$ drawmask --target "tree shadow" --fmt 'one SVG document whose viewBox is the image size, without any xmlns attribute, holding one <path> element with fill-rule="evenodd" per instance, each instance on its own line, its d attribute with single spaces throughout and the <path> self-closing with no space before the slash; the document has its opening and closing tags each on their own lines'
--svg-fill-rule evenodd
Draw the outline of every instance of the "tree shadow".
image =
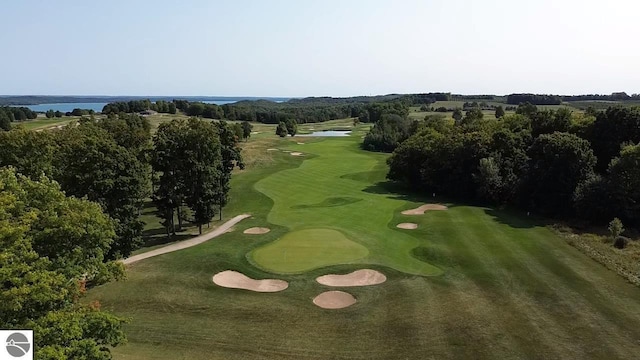
<svg viewBox="0 0 640 360">
<path fill-rule="evenodd" d="M 527 215 L 527 213 L 517 209 L 507 208 L 497 208 L 491 207 L 485 203 L 478 201 L 462 200 L 436 195 L 434 198 L 433 194 L 423 193 L 408 188 L 404 185 L 393 181 L 386 180 L 366 187 L 362 191 L 370 194 L 385 195 L 393 199 L 419 203 L 445 203 L 450 209 L 461 206 L 468 206 L 479 207 L 496 222 L 507 225 L 514 228 L 527 228 L 542 227 L 554 224 L 551 220 L 536 216 L 532 214 Z"/>
<path fill-rule="evenodd" d="M 144 238 L 148 238 L 155 237 L 159 235 L 162 235 L 167 236 L 166 231 L 164 228 L 155 228 L 151 229 L 145 230 L 141 233 Z"/>
<path fill-rule="evenodd" d="M 162 236 L 152 236 L 144 238 L 144 244 L 140 247 L 143 248 L 161 245 L 177 242 L 193 238 L 195 236 L 188 234 L 178 234 L 170 236 L 166 236 L 166 232 L 162 231 Z"/>
<path fill-rule="evenodd" d="M 492 217 L 494 221 L 514 228 L 523 229 L 548 226 L 554 224 L 550 220 L 539 217 L 532 214 L 527 215 L 527 213 L 518 210 L 510 209 L 505 209 L 487 208 L 483 210 L 487 215 Z"/>
<path fill-rule="evenodd" d="M 362 189 L 363 192 L 380 195 L 386 195 L 392 199 L 420 203 L 450 203 L 452 199 L 442 196 L 435 196 L 413 190 L 408 188 L 404 185 L 393 181 L 385 180 L 387 181 L 382 181 Z"/>
</svg>

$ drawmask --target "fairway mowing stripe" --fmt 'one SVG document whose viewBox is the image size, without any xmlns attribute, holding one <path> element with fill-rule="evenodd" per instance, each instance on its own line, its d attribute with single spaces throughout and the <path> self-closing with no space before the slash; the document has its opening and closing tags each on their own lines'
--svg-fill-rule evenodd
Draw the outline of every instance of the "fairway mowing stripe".
<svg viewBox="0 0 640 360">
<path fill-rule="evenodd" d="M 593 260 L 576 249 L 567 244 L 560 238 L 552 234 L 553 238 L 557 240 L 560 246 L 564 246 L 563 255 L 567 255 L 560 260 L 557 256 L 551 256 L 535 255 L 540 263 L 550 269 L 550 271 L 558 276 L 557 273 L 566 274 L 573 279 L 567 282 L 570 286 L 574 287 L 579 283 L 583 284 L 594 290 L 586 293 L 594 300 L 600 305 L 606 306 L 609 310 L 614 309 L 623 309 L 629 306 L 628 302 L 623 303 L 623 299 L 634 301 L 636 306 L 640 301 L 640 293 L 637 287 L 633 286 L 603 267 L 597 267 L 598 271 L 586 271 L 584 267 L 588 264 L 593 264 Z M 622 284 L 634 294 L 625 293 L 623 298 L 619 291 L 611 292 L 609 286 L 603 286 L 602 284 L 608 285 L 612 282 L 617 282 Z M 616 317 L 625 320 L 633 317 L 640 321 L 640 313 L 636 312 L 617 312 L 619 316 Z M 547 242 L 550 238 L 540 235 L 539 240 L 531 244 L 539 251 L 543 249 L 541 247 L 543 243 Z M 564 267 L 562 271 L 553 271 L 551 267 L 550 260 Z M 571 270 L 567 274 L 565 268 Z M 571 268 L 565 263 L 571 263 Z M 608 299 L 603 303 L 602 299 Z M 611 304 L 615 301 L 617 305 Z M 629 329 L 634 328 L 631 325 Z"/>
<path fill-rule="evenodd" d="M 520 353 L 539 353 L 542 349 L 530 338 L 534 333 L 537 338 L 547 338 L 544 343 L 549 346 L 544 348 L 552 353 L 544 355 L 553 358 L 558 358 L 558 351 L 555 347 L 551 347 L 554 343 L 538 325 L 533 323 L 529 314 L 516 299 L 512 299 L 512 292 L 503 288 L 505 280 L 497 281 L 502 277 L 495 272 L 505 273 L 505 269 L 499 266 L 494 259 L 498 255 L 479 246 L 480 238 L 469 227 L 476 219 L 469 210 L 458 207 L 453 210 L 442 213 L 449 218 L 455 218 L 464 215 L 468 226 L 453 226 L 452 231 L 458 235 L 454 237 L 463 241 L 458 250 L 451 250 L 460 253 L 464 253 L 464 258 L 471 260 L 474 264 L 467 264 L 469 268 L 461 267 L 463 277 L 479 296 L 468 296 L 468 303 L 475 304 L 481 299 L 482 307 L 487 308 L 490 313 L 489 318 L 500 319 L 501 324 L 513 330 L 505 334 L 512 346 L 521 349 Z M 456 282 L 452 283 L 458 290 L 459 296 L 467 296 L 469 291 Z M 480 277 L 491 281 L 491 289 L 487 289 L 488 283 L 477 281 L 480 274 L 484 274 Z M 504 332 L 500 329 L 492 329 L 495 333 L 500 334 Z M 474 271 L 475 276 L 471 276 L 466 271 Z M 500 311 L 495 308 L 499 303 Z M 482 270 L 479 274 L 473 270 Z M 467 302 L 462 303 L 468 306 Z"/>
<path fill-rule="evenodd" d="M 585 295 L 575 291 L 571 285 L 571 281 L 561 281 L 558 275 L 551 272 L 542 264 L 536 256 L 530 253 L 521 251 L 517 246 L 525 243 L 521 238 L 506 242 L 494 241 L 490 242 L 482 241 L 481 243 L 485 248 L 489 249 L 488 253 L 506 252 L 506 256 L 499 256 L 498 261 L 520 280 L 516 284 L 521 290 L 520 284 L 527 284 L 533 289 L 544 287 L 553 304 L 552 306 L 545 304 L 546 316 L 542 317 L 560 328 L 564 329 L 565 337 L 578 331 L 582 338 L 586 334 L 585 329 L 594 329 L 594 325 L 598 328 L 606 323 L 610 323 L 611 319 L 598 316 L 602 319 L 590 321 L 587 317 L 588 314 L 582 311 L 575 311 L 577 303 L 581 309 L 594 309 L 593 305 L 585 301 Z M 508 225 L 489 226 L 489 223 L 496 224 L 493 220 L 480 216 L 482 226 L 488 230 L 504 234 L 503 228 Z M 600 342 L 598 349 L 603 357 L 613 353 L 619 353 L 619 346 L 609 346 Z M 600 330 L 590 335 L 590 343 L 598 343 L 601 336 Z M 567 328 L 567 324 L 575 327 L 576 319 L 580 319 L 581 326 L 577 329 L 571 327 Z M 553 254 L 546 254 L 544 258 L 552 258 Z M 549 316 L 548 310 L 553 311 L 553 316 Z M 535 304 L 537 309 L 540 304 L 536 300 Z M 568 321 L 559 321 L 563 316 Z M 547 327 L 547 333 L 554 327 Z M 567 295 L 563 296 L 557 295 L 558 292 Z M 615 331 L 609 327 L 609 332 Z M 525 290 L 527 296 L 530 292 Z M 540 311 L 535 311 L 540 315 Z M 592 310 L 591 314 L 595 315 Z"/>
<path fill-rule="evenodd" d="M 606 328 L 609 334 L 628 334 L 633 331 L 633 327 L 624 324 L 629 316 L 634 314 L 622 314 L 612 308 L 608 302 L 603 302 L 602 299 L 613 300 L 610 298 L 616 299 L 616 295 L 606 296 L 600 292 L 597 287 L 575 274 L 572 269 L 561 263 L 563 270 L 559 272 L 552 271 L 547 262 L 557 262 L 554 254 L 539 254 L 539 251 L 548 249 L 540 248 L 541 244 L 535 243 L 536 248 L 532 249 L 535 255 L 527 252 L 526 255 L 534 261 L 535 273 L 540 274 L 539 278 L 546 284 L 551 291 L 563 290 L 567 295 L 561 299 L 557 299 L 559 303 L 566 304 L 563 311 L 558 311 L 553 318 L 557 318 L 568 313 L 574 313 L 567 319 L 571 319 L 570 323 L 575 324 L 577 318 L 584 324 L 582 328 L 593 330 L 598 329 L 591 336 L 592 341 L 597 342 L 601 335 L 601 328 Z M 619 356 L 626 357 L 619 352 L 629 348 L 622 346 L 603 346 L 609 348 L 608 352 L 616 352 Z M 522 247 L 525 243 L 517 242 L 518 247 L 516 251 L 522 259 Z M 581 304 L 580 309 L 590 309 L 589 313 L 584 311 L 575 312 L 576 304 Z M 620 344 L 634 340 L 627 336 Z M 582 289 L 578 288 L 580 282 L 588 286 Z M 604 349 L 603 356 L 608 350 Z M 561 275 L 569 278 L 561 278 Z M 581 335 L 586 334 L 582 330 Z"/>
</svg>

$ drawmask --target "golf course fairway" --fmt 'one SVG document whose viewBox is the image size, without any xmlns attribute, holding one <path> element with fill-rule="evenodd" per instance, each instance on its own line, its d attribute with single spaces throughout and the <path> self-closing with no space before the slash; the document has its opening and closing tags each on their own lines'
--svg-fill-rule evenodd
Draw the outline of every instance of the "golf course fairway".
<svg viewBox="0 0 640 360">
<path fill-rule="evenodd" d="M 278 139 L 271 133 L 250 139 L 246 146 L 260 156 L 259 164 L 233 174 L 229 204 L 225 207 L 224 221 L 244 213 L 252 214 L 232 231 L 196 246 L 144 260 L 127 267 L 127 279 L 89 289 L 86 300 L 129 320 L 125 327 L 128 344 L 111 349 L 115 359 L 541 359 L 637 359 L 640 352 L 640 289 L 578 251 L 535 218 L 500 210 L 392 192 L 384 185 L 388 155 L 360 150 L 362 131 L 355 130 L 352 137 L 323 139 Z M 212 282 L 213 275 L 229 270 L 239 272 L 250 278 L 285 280 L 289 286 L 281 292 L 265 293 L 221 287 Z M 360 269 L 373 269 L 385 275 L 388 281 L 374 286 L 335 288 L 317 283 L 315 278 L 330 274 L 347 274 Z M 348 292 L 357 302 L 343 309 L 322 309 L 312 302 L 318 295 L 335 290 Z M 448 205 L 446 211 L 428 211 L 423 215 L 401 215 L 402 211 L 433 202 Z M 258 235 L 244 234 L 243 229 L 262 226 L 272 231 Z M 404 222 L 418 225 L 411 231 L 395 227 Z M 300 152 L 305 156 L 293 156 L 281 150 Z"/>
<path fill-rule="evenodd" d="M 357 174 L 374 171 L 379 164 L 377 159 L 359 151 L 354 151 L 354 141 L 348 138 L 338 138 L 298 146 L 313 157 L 304 161 L 300 167 L 278 172 L 258 182 L 254 187 L 275 201 L 267 219 L 270 223 L 287 227 L 290 231 L 285 238 L 254 251 L 251 256 L 256 265 L 270 272 L 279 273 L 300 272 L 328 265 L 361 263 L 382 265 L 410 274 L 427 276 L 442 274 L 441 268 L 411 256 L 411 251 L 420 244 L 419 240 L 400 231 L 390 224 L 395 214 L 407 202 L 388 195 L 367 191 L 370 184 L 354 179 Z M 326 227 L 333 229 L 332 235 L 322 239 Z M 338 240 L 342 244 L 358 243 L 361 247 L 337 245 Z"/>
</svg>

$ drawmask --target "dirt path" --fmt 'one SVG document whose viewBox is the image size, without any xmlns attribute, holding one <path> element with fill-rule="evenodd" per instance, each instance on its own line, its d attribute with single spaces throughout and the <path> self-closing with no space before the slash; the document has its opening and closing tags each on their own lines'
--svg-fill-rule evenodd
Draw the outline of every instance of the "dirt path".
<svg viewBox="0 0 640 360">
<path fill-rule="evenodd" d="M 127 258 L 121 261 L 126 265 L 131 264 L 141 260 L 176 251 L 184 249 L 198 245 L 218 236 L 228 231 L 233 226 L 243 220 L 251 216 L 248 214 L 241 214 L 229 220 L 212 231 L 194 238 L 153 250 Z"/>
</svg>

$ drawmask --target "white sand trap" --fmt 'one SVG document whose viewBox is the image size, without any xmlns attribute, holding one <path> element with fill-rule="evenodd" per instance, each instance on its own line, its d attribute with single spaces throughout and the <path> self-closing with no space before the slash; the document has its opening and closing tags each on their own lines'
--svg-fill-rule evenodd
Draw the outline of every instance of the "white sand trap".
<svg viewBox="0 0 640 360">
<path fill-rule="evenodd" d="M 303 153 L 299 152 L 291 152 L 290 154 L 293 156 L 304 156 Z"/>
<path fill-rule="evenodd" d="M 252 234 L 254 235 L 265 234 L 271 231 L 270 230 L 269 228 L 261 227 L 253 227 L 251 228 L 245 229 L 243 233 L 246 234 Z"/>
<path fill-rule="evenodd" d="M 350 294 L 345 292 L 339 291 L 327 291 L 317 296 L 313 299 L 313 303 L 319 307 L 326 309 L 338 309 L 345 308 L 352 305 L 356 303 L 356 299 Z"/>
<path fill-rule="evenodd" d="M 275 151 L 279 150 L 274 148 L 271 148 L 267 149 L 267 151 Z"/>
<path fill-rule="evenodd" d="M 378 271 L 369 269 L 361 269 L 344 275 L 332 274 L 321 276 L 315 279 L 317 282 L 323 285 L 338 287 L 365 286 L 377 285 L 385 282 L 387 279 L 385 275 Z"/>
<path fill-rule="evenodd" d="M 397 225 L 397 228 L 410 230 L 417 229 L 418 225 L 414 223 L 401 223 Z"/>
<path fill-rule="evenodd" d="M 422 215 L 427 211 L 431 211 L 435 210 L 440 211 L 449 209 L 445 206 L 440 204 L 426 204 L 417 208 L 403 211 L 402 214 L 405 215 Z"/>
<path fill-rule="evenodd" d="M 227 270 L 214 275 L 212 279 L 215 284 L 222 287 L 230 288 L 243 289 L 258 292 L 278 292 L 284 290 L 288 287 L 288 283 L 283 280 L 270 279 L 258 280 L 252 279 L 241 273 L 235 271 Z"/>
<path fill-rule="evenodd" d="M 306 143 L 301 142 L 297 142 L 298 145 L 303 145 Z"/>
</svg>

